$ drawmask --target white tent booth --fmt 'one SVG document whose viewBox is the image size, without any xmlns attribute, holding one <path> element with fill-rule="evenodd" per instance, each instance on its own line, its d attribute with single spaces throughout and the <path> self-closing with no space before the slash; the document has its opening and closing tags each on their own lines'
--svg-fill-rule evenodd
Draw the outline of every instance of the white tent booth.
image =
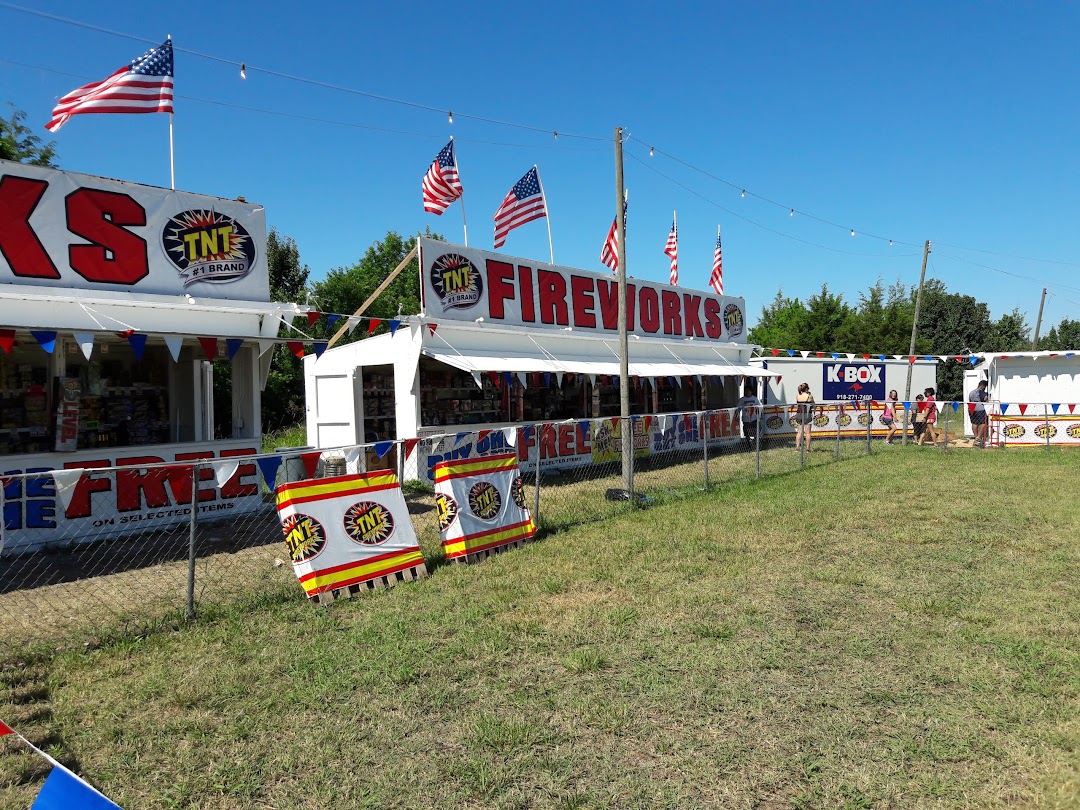
<svg viewBox="0 0 1080 810">
<path fill-rule="evenodd" d="M 1080 445 L 1080 349 L 1075 350 L 997 353 L 978 353 L 976 366 L 965 372 L 964 394 L 966 398 L 980 381 L 987 380 L 989 400 L 989 439 L 992 443 L 1010 446 L 1057 444 Z M 970 415 L 969 411 L 965 415 L 965 429 L 971 434 Z"/>
<path fill-rule="evenodd" d="M 419 249 L 425 312 L 402 320 L 394 332 L 354 342 L 304 359 L 309 443 L 324 447 L 446 435 L 450 445 L 457 434 L 496 430 L 488 439 L 446 449 L 454 458 L 507 450 L 498 429 L 511 425 L 619 417 L 619 351 L 616 323 L 618 285 L 612 276 L 549 265 L 422 238 Z M 745 343 L 744 300 L 632 279 L 627 285 L 631 303 L 629 354 L 632 412 L 636 415 L 711 411 L 734 407 L 744 377 L 761 378 L 770 372 L 747 364 L 752 347 Z M 571 431 L 540 451 L 545 468 L 593 463 L 597 456 L 588 431 Z M 401 466 L 405 478 L 424 478 L 441 453 L 428 454 L 425 446 Z M 727 414 L 717 415 L 715 429 L 705 431 L 711 441 L 733 440 L 740 428 Z M 523 462 L 529 462 L 529 448 L 517 447 Z M 652 443 L 654 436 L 641 436 L 634 445 Z M 655 420 L 654 432 L 664 430 L 663 420 Z"/>
<path fill-rule="evenodd" d="M 174 492 L 149 475 L 94 473 L 97 468 L 143 466 L 187 459 L 252 455 L 261 451 L 260 400 L 281 318 L 302 314 L 295 305 L 270 303 L 264 210 L 258 205 L 0 161 L 0 295 L 0 459 L 7 474 L 66 469 L 85 470 L 76 487 L 75 505 L 64 509 L 51 483 L 23 487 L 20 478 L 9 481 L 4 491 L 5 549 L 30 549 L 65 538 L 88 539 L 185 520 Z M 244 464 L 219 492 L 199 497 L 233 511 L 259 502 L 255 464 Z M 218 391 L 230 401 L 214 403 L 214 361 L 231 365 L 231 372 Z"/>
</svg>

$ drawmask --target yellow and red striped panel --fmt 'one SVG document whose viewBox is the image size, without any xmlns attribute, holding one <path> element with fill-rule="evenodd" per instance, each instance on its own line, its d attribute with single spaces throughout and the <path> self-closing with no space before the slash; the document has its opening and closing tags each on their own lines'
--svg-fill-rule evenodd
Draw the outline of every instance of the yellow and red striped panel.
<svg viewBox="0 0 1080 810">
<path fill-rule="evenodd" d="M 446 559 L 452 559 L 480 551 L 493 548 L 533 537 L 535 533 L 535 525 L 530 517 L 525 521 L 511 525 L 469 535 L 445 540 L 443 544 Z"/>
<path fill-rule="evenodd" d="M 360 475 L 351 475 L 280 484 L 276 490 L 277 509 L 291 505 L 352 495 L 358 495 L 391 488 L 398 486 L 398 481 L 395 473 L 388 471 L 379 471 Z"/>
<path fill-rule="evenodd" d="M 413 567 L 424 562 L 419 547 L 390 553 L 313 572 L 299 577 L 300 583 L 305 590 L 309 598 L 326 592 L 380 577 L 391 575 L 399 571 Z"/>
<path fill-rule="evenodd" d="M 503 472 L 517 466 L 518 460 L 516 454 L 511 453 L 472 459 L 463 459 L 442 461 L 435 465 L 434 478 L 436 483 L 457 478 Z"/>
</svg>

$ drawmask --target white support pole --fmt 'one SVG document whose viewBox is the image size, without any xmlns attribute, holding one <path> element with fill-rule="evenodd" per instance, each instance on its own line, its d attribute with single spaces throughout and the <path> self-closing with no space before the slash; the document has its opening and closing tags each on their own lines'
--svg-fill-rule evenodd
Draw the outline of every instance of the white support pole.
<svg viewBox="0 0 1080 810">
<path fill-rule="evenodd" d="M 170 156 L 170 167 L 171 189 L 175 191 L 175 176 L 174 153 L 174 138 L 173 113 L 169 113 L 169 134 Z"/>
<path fill-rule="evenodd" d="M 463 224 L 463 233 L 465 246 L 468 247 L 467 223 L 464 202 L 464 193 L 463 191 L 459 201 L 461 205 Z M 459 156 L 455 144 L 454 152 L 454 156 L 457 166 L 459 181 L 460 183 L 461 175 L 461 169 Z M 453 136 L 451 136 L 451 140 L 453 140 Z"/>
<path fill-rule="evenodd" d="M 545 218 L 547 226 L 547 230 L 549 239 L 549 255 L 551 264 L 554 265 L 553 248 L 550 223 L 550 212 L 541 178 L 538 171 L 538 168 L 535 164 L 533 168 L 537 170 L 537 178 L 544 201 L 545 209 Z"/>
</svg>

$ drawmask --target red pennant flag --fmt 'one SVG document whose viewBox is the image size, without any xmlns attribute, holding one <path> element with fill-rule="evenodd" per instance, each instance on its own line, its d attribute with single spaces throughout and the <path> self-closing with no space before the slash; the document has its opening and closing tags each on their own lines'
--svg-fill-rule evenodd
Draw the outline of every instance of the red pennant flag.
<svg viewBox="0 0 1080 810">
<path fill-rule="evenodd" d="M 405 458 L 408 459 L 419 442 L 419 438 L 413 438 L 404 440 Z"/>
<path fill-rule="evenodd" d="M 877 405 L 876 401 L 872 400 L 870 400 L 868 404 L 868 410 L 869 410 L 877 406 Z"/>
<path fill-rule="evenodd" d="M 963 356 L 957 355 L 954 359 L 958 362 L 962 362 L 964 360 Z"/>
<path fill-rule="evenodd" d="M 431 323 L 428 324 L 429 333 L 433 336 L 436 332 L 437 328 L 437 324 Z"/>
<path fill-rule="evenodd" d="M 976 407 L 976 403 L 968 403 L 967 406 L 969 414 L 969 415 L 973 415 L 975 412 Z"/>
<path fill-rule="evenodd" d="M 912 355 L 908 357 L 908 362 L 913 365 L 916 360 L 916 356 Z"/>
<path fill-rule="evenodd" d="M 301 458 L 304 466 L 307 477 L 310 479 L 314 478 L 318 463 L 321 455 L 320 450 L 301 454 Z"/>
<path fill-rule="evenodd" d="M 369 337 L 381 323 L 381 320 L 377 319 L 370 319 L 367 332 Z"/>
<path fill-rule="evenodd" d="M 780 351 L 780 349 L 776 348 L 774 348 L 770 350 L 773 356 L 775 357 L 779 355 Z"/>
<path fill-rule="evenodd" d="M 617 428 L 619 423 L 620 417 L 612 417 L 611 420 L 612 424 L 612 428 L 615 429 Z"/>
<path fill-rule="evenodd" d="M 15 334 L 15 330 L 9 329 L 0 330 L 0 347 L 6 354 L 10 354 L 13 347 Z"/>
<path fill-rule="evenodd" d="M 314 323 L 318 320 L 322 313 L 316 311 L 312 311 L 307 313 L 307 318 L 309 327 L 314 325 Z"/>
<path fill-rule="evenodd" d="M 487 372 L 489 378 L 494 386 L 498 388 L 500 384 L 500 379 L 498 373 L 492 371 Z"/>
<path fill-rule="evenodd" d="M 863 355 L 862 353 L 862 358 L 869 361 L 870 355 L 871 354 L 865 353 Z"/>
<path fill-rule="evenodd" d="M 296 358 L 304 358 L 304 345 L 302 341 L 287 341 L 287 346 L 289 350 Z"/>
<path fill-rule="evenodd" d="M 215 360 L 217 353 L 217 348 L 218 342 L 216 338 L 210 337 L 199 337 L 198 340 L 206 358 L 211 364 Z"/>
<path fill-rule="evenodd" d="M 777 379 L 777 383 L 780 383 L 782 380 L 782 376 L 778 376 Z"/>
<path fill-rule="evenodd" d="M 491 432 L 491 430 L 483 430 L 479 432 L 477 441 L 483 441 Z"/>
<path fill-rule="evenodd" d="M 1070 414 L 1074 413 L 1075 404 L 1069 404 L 1068 406 Z"/>
<path fill-rule="evenodd" d="M 1028 405 L 1023 403 L 1019 404 L 1018 405 L 1021 415 L 1025 414 L 1028 407 Z"/>
<path fill-rule="evenodd" d="M 129 338 L 135 333 L 135 329 L 128 329 L 116 333 L 118 337 L 125 339 Z"/>
<path fill-rule="evenodd" d="M 823 358 L 824 356 L 824 352 L 820 351 L 815 352 L 815 353 L 818 358 Z"/>
<path fill-rule="evenodd" d="M 8 734 L 12 734 L 15 732 L 0 719 L 0 736 L 4 736 Z"/>
</svg>

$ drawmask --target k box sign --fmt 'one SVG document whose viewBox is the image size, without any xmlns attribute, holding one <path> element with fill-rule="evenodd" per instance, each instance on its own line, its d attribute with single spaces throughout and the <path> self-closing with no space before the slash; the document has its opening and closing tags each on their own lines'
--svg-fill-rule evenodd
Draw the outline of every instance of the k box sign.
<svg viewBox="0 0 1080 810">
<path fill-rule="evenodd" d="M 826 401 L 867 401 L 872 400 L 881 401 L 885 399 L 885 365 L 877 363 L 838 363 L 824 363 L 823 372 L 822 399 Z"/>
<path fill-rule="evenodd" d="M 269 301 L 264 208 L 243 202 L 163 189 L 0 160 L 0 283 L 83 290 L 105 296 L 136 293 L 254 301 Z"/>
<path fill-rule="evenodd" d="M 557 331 L 570 329 L 592 335 L 613 335 L 618 333 L 618 283 L 610 273 L 596 273 L 532 261 L 422 238 L 420 244 L 424 313 L 428 318 L 486 322 Z M 745 299 L 656 283 L 642 279 L 629 279 L 627 285 L 628 331 L 643 336 L 739 343 L 746 343 Z"/>
</svg>

